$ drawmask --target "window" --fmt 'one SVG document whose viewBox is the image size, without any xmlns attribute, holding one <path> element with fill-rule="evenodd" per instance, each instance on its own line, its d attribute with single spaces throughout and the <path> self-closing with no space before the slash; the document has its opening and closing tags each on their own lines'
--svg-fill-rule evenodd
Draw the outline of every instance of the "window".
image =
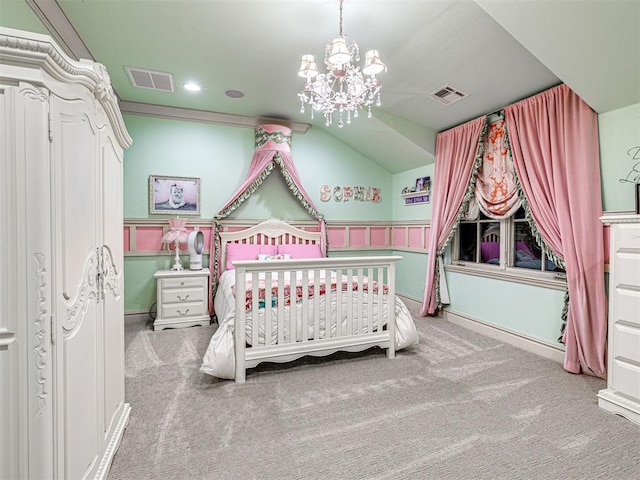
<svg viewBox="0 0 640 480">
<path fill-rule="evenodd" d="M 475 219 L 461 221 L 457 231 L 452 252 L 452 261 L 457 262 L 467 262 L 489 266 L 494 268 L 498 271 L 512 268 L 533 270 L 543 272 L 565 272 L 547 257 L 543 250 L 538 246 L 525 217 L 524 207 L 520 207 L 512 217 L 500 220 L 492 219 L 479 212 Z"/>
</svg>

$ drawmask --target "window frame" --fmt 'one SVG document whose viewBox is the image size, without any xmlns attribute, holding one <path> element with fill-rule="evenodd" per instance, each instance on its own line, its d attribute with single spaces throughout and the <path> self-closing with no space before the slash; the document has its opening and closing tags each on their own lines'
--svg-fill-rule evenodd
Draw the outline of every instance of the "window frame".
<svg viewBox="0 0 640 480">
<path fill-rule="evenodd" d="M 460 226 L 459 224 L 449 246 L 445 260 L 445 271 L 450 272 L 462 273 L 489 278 L 560 290 L 566 290 L 567 285 L 565 272 L 546 271 L 546 255 L 543 249 L 541 257 L 542 262 L 540 270 L 513 266 L 515 257 L 514 239 L 516 222 L 526 222 L 526 219 L 516 219 L 514 215 L 505 219 L 494 219 L 486 220 L 479 218 L 475 220 L 461 220 L 460 223 L 477 223 L 476 232 L 477 241 L 476 250 L 477 261 L 459 260 L 460 240 Z M 480 261 L 480 224 L 488 221 L 500 223 L 500 264 L 488 264 Z"/>
</svg>

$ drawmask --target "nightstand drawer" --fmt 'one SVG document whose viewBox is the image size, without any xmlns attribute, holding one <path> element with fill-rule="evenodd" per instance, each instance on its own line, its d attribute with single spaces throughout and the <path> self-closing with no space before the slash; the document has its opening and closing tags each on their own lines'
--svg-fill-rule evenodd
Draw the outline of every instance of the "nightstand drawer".
<svg viewBox="0 0 640 480">
<path fill-rule="evenodd" d="M 161 307 L 161 318 L 166 319 L 197 317 L 205 314 L 205 306 L 204 301 L 199 301 L 195 302 L 187 302 L 180 304 L 163 304 Z"/>
<path fill-rule="evenodd" d="M 169 328 L 184 328 L 198 325 L 202 326 L 209 325 L 211 318 L 208 311 L 209 297 L 209 269 L 204 269 L 196 271 L 187 270 L 175 271 L 158 271 L 154 276 L 157 280 L 157 316 L 154 322 L 154 330 Z"/>
<path fill-rule="evenodd" d="M 167 304 L 191 302 L 202 300 L 204 296 L 205 289 L 203 285 L 193 288 L 165 289 L 161 290 L 161 295 L 162 305 Z"/>
<path fill-rule="evenodd" d="M 165 278 L 161 280 L 161 289 L 174 288 L 182 288 L 199 287 L 204 288 L 206 280 L 206 278 L 191 277 L 181 277 L 177 278 Z"/>
</svg>

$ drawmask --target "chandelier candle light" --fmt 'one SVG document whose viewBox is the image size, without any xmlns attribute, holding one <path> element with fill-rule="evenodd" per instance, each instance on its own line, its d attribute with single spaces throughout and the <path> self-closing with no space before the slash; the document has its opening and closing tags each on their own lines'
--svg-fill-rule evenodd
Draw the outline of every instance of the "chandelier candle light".
<svg viewBox="0 0 640 480">
<path fill-rule="evenodd" d="M 188 219 L 172 218 L 168 220 L 170 229 L 164 235 L 161 241 L 167 244 L 170 250 L 171 243 L 175 243 L 175 262 L 171 269 L 179 271 L 184 269 L 183 268 L 180 262 L 179 251 L 179 247 L 181 243 L 186 243 L 188 239 L 188 235 L 185 226 Z"/>
<path fill-rule="evenodd" d="M 371 118 L 371 105 L 375 102 L 376 106 L 381 106 L 380 95 L 381 84 L 375 75 L 387 69 L 381 59 L 377 50 L 370 50 L 366 52 L 364 66 L 361 71 L 359 66 L 352 64 L 353 60 L 360 62 L 359 47 L 355 42 L 348 45 L 342 29 L 343 19 L 343 0 L 340 0 L 340 11 L 339 36 L 326 45 L 324 62 L 327 68 L 327 73 L 320 73 L 314 59 L 313 55 L 306 54 L 302 56 L 302 60 L 298 75 L 307 79 L 302 91 L 298 95 L 301 102 L 301 113 L 305 112 L 305 102 L 311 107 L 311 119 L 315 109 L 323 112 L 326 126 L 332 125 L 334 111 L 339 113 L 338 127 L 342 128 L 344 124 L 343 115 L 346 111 L 346 124 L 351 123 L 352 116 L 358 118 L 358 110 L 367 106 L 368 112 L 368 117 Z"/>
</svg>

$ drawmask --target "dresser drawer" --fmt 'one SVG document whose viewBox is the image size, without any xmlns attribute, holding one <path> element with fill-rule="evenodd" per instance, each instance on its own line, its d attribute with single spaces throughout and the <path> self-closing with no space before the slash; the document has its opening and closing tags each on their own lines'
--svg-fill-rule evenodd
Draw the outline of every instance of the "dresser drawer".
<svg viewBox="0 0 640 480">
<path fill-rule="evenodd" d="M 198 301 L 203 299 L 205 294 L 205 288 L 202 286 L 191 288 L 185 288 L 173 289 L 165 288 L 161 290 L 161 300 L 163 305 L 166 304 L 181 303 Z"/>
<path fill-rule="evenodd" d="M 161 319 L 176 319 L 196 317 L 200 317 L 206 314 L 206 306 L 204 301 L 197 301 L 195 302 L 186 302 L 179 304 L 163 304 L 161 307 Z"/>
<path fill-rule="evenodd" d="M 619 359 L 640 365 L 640 326 L 622 321 L 617 321 L 614 325 L 612 342 L 614 358 Z M 640 371 L 640 366 L 637 370 Z"/>
<path fill-rule="evenodd" d="M 640 249 L 640 225 L 636 224 L 622 224 L 617 226 L 619 238 L 618 244 L 618 248 L 627 249 Z"/>
<path fill-rule="evenodd" d="M 612 367 L 613 379 L 613 389 L 618 393 L 620 393 L 637 401 L 640 401 L 640 368 L 637 364 L 628 362 L 621 358 L 616 358 Z"/>
<path fill-rule="evenodd" d="M 160 284 L 160 288 L 164 290 L 170 288 L 182 288 L 199 287 L 204 288 L 206 285 L 206 278 L 198 277 L 180 277 L 178 278 L 165 278 L 161 280 Z"/>
<path fill-rule="evenodd" d="M 620 321 L 636 328 L 640 328 L 640 291 L 634 289 L 630 286 L 626 288 L 619 286 L 612 292 L 612 298 L 615 303 L 614 308 L 611 309 L 613 317 L 610 320 L 616 324 Z M 640 348 L 638 352 L 640 356 Z"/>
</svg>

